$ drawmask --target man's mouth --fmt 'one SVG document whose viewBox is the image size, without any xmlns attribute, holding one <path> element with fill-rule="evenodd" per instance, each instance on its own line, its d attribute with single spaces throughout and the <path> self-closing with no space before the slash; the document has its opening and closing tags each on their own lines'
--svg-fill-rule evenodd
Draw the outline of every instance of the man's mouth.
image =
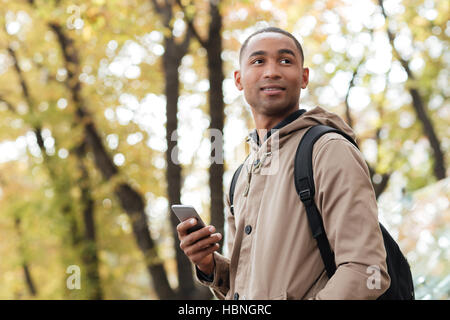
<svg viewBox="0 0 450 320">
<path fill-rule="evenodd" d="M 284 87 L 276 86 L 265 86 L 260 89 L 260 90 L 267 94 L 272 95 L 278 94 L 284 91 L 285 91 L 285 89 Z"/>
</svg>

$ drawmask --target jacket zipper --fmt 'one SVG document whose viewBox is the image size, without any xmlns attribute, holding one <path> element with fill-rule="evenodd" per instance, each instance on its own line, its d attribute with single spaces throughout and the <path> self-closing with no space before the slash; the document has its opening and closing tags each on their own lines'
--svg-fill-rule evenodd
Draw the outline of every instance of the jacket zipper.
<svg viewBox="0 0 450 320">
<path fill-rule="evenodd" d="M 250 171 L 248 168 L 249 166 L 246 166 L 247 172 L 247 182 L 246 186 L 244 190 L 244 195 L 246 198 L 249 192 L 250 184 L 252 175 L 252 171 L 254 173 L 262 166 L 265 161 L 267 157 L 271 155 L 271 152 L 266 152 L 261 159 L 255 159 L 257 160 L 251 162 L 250 167 Z"/>
</svg>

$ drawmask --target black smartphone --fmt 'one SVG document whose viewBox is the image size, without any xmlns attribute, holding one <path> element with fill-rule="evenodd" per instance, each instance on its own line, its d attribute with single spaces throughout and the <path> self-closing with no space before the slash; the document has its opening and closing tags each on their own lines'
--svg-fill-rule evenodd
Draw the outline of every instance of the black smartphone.
<svg viewBox="0 0 450 320">
<path fill-rule="evenodd" d="M 197 219 L 197 224 L 187 230 L 188 234 L 198 230 L 206 226 L 197 212 L 193 206 L 187 205 L 172 205 L 171 207 L 173 212 L 177 216 L 180 221 L 181 222 L 182 222 L 188 219 L 193 218 Z"/>
</svg>

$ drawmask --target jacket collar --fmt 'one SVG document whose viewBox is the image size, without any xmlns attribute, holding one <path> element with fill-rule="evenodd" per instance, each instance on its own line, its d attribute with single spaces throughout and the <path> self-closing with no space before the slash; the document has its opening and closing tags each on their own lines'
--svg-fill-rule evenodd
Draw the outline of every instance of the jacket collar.
<svg viewBox="0 0 450 320">
<path fill-rule="evenodd" d="M 297 131 L 309 128 L 312 126 L 320 124 L 326 125 L 337 129 L 346 133 L 355 140 L 357 140 L 355 134 L 350 126 L 337 114 L 326 110 L 319 106 L 318 106 L 308 111 L 301 109 L 294 112 L 278 123 L 277 125 L 267 132 L 263 142 L 259 141 L 256 129 L 253 130 L 247 137 L 247 143 L 249 144 L 251 153 L 260 153 L 260 155 L 266 152 L 270 153 L 273 147 L 277 149 L 282 147 L 290 138 L 290 134 Z"/>
<path fill-rule="evenodd" d="M 282 128 L 295 120 L 303 114 L 307 110 L 303 109 L 299 109 L 290 114 L 285 118 L 277 124 L 270 130 L 269 129 L 265 136 L 263 141 L 265 141 L 269 138 L 274 130 L 277 130 Z M 259 139 L 259 136 L 256 129 L 254 129 L 251 133 L 250 131 L 249 137 L 255 141 L 258 146 L 262 145 Z"/>
</svg>

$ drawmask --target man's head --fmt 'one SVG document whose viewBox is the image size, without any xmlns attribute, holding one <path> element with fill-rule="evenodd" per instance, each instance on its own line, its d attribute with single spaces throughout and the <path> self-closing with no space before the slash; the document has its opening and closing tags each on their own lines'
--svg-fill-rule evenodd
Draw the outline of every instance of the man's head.
<svg viewBox="0 0 450 320">
<path fill-rule="evenodd" d="M 256 35 L 263 33 L 272 32 L 283 34 L 291 38 L 294 42 L 301 56 L 302 60 L 302 65 L 303 67 L 304 57 L 303 50 L 301 45 L 297 39 L 290 33 L 282 29 L 275 27 L 266 27 L 255 32 L 248 37 L 244 42 L 241 47 L 239 55 L 239 61 L 241 64 L 243 53 L 247 46 L 250 39 Z"/>
<path fill-rule="evenodd" d="M 234 75 L 236 87 L 240 90 L 243 90 L 246 100 L 250 105 L 253 112 L 270 117 L 278 115 L 287 114 L 294 111 L 299 108 L 299 101 L 301 88 L 305 89 L 308 83 L 309 73 L 308 68 L 303 68 L 303 51 L 300 45 L 293 35 L 281 29 L 272 27 L 259 30 L 248 37 L 242 46 L 240 53 L 240 70 L 235 71 Z"/>
</svg>

